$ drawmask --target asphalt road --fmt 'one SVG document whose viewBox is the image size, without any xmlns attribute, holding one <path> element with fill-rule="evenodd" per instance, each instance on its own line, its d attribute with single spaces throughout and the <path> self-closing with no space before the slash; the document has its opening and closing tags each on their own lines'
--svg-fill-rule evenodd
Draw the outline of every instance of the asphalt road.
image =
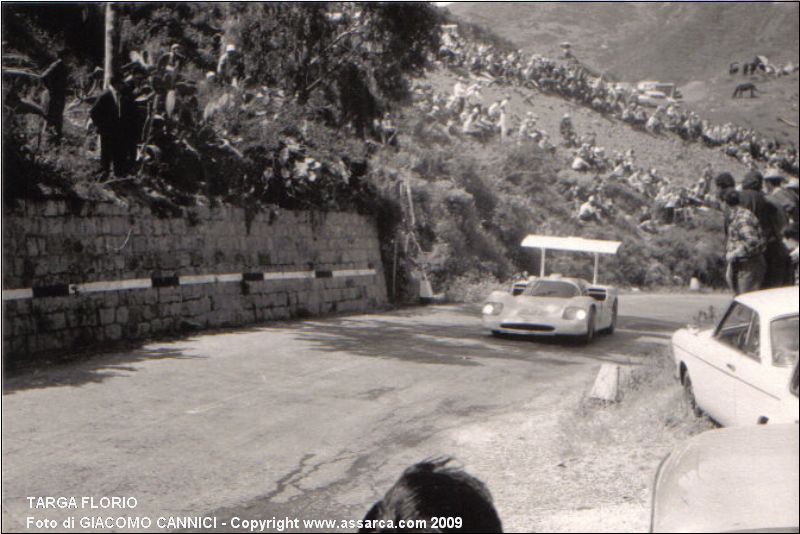
<svg viewBox="0 0 800 534">
<path fill-rule="evenodd" d="M 408 465 L 428 457 L 449 456 L 488 484 L 507 531 L 529 528 L 537 516 L 569 506 L 552 494 L 542 495 L 532 477 L 558 476 L 550 441 L 558 420 L 589 388 L 601 362 L 637 363 L 700 310 L 727 300 L 721 295 L 633 295 L 621 298 L 619 331 L 585 347 L 562 340 L 539 342 L 489 338 L 481 329 L 477 306 L 443 306 L 407 309 L 388 313 L 280 323 L 232 331 L 207 333 L 176 341 L 149 343 L 135 350 L 98 355 L 87 360 L 27 372 L 5 378 L 2 411 L 2 530 L 24 530 L 27 518 L 108 517 L 126 516 L 149 517 L 155 530 L 157 518 L 173 516 L 216 516 L 220 530 L 230 529 L 230 519 L 360 519 Z M 28 496 L 85 497 L 123 496 L 136 498 L 135 509 L 30 509 Z"/>
</svg>

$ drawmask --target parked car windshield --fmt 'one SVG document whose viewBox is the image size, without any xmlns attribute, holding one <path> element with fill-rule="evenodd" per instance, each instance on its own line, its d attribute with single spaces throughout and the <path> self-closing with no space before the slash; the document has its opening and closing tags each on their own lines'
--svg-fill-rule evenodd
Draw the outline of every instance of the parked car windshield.
<svg viewBox="0 0 800 534">
<path fill-rule="evenodd" d="M 759 334 L 758 325 L 759 321 L 758 314 L 749 308 L 735 301 L 716 332 L 716 337 L 722 342 L 754 359 L 759 360 Z"/>
<path fill-rule="evenodd" d="M 576 286 L 569 282 L 563 281 L 541 280 L 529 284 L 524 293 L 527 296 L 542 297 L 571 298 L 580 295 L 579 290 Z"/>
<path fill-rule="evenodd" d="M 798 338 L 800 333 L 798 316 L 794 315 L 773 320 L 770 327 L 771 333 L 772 357 L 773 365 L 780 367 L 787 367 L 791 366 L 797 362 L 800 349 Z"/>
</svg>

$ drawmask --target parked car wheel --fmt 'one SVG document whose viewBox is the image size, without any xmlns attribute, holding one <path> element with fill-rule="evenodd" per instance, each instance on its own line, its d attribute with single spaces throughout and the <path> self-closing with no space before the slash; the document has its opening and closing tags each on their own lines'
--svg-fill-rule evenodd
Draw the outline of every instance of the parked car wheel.
<svg viewBox="0 0 800 534">
<path fill-rule="evenodd" d="M 692 382 L 690 377 L 688 371 L 686 371 L 683 378 L 683 386 L 684 398 L 690 408 L 692 412 L 695 417 L 700 417 L 704 414 L 697 404 L 695 396 L 693 391 Z"/>
</svg>

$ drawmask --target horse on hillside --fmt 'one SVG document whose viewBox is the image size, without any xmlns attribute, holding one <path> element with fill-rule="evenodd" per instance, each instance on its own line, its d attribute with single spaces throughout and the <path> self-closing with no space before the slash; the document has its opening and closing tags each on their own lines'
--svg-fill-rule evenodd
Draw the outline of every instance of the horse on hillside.
<svg viewBox="0 0 800 534">
<path fill-rule="evenodd" d="M 744 95 L 745 92 L 750 91 L 750 98 L 754 98 L 755 94 L 758 90 L 755 84 L 751 82 L 745 82 L 737 85 L 733 93 L 732 98 L 736 98 Z"/>
</svg>

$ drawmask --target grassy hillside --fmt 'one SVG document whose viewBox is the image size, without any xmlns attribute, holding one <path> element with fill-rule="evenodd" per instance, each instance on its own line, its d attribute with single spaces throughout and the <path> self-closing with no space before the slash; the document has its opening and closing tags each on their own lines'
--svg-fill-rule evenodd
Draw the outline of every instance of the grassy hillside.
<svg viewBox="0 0 800 534">
<path fill-rule="evenodd" d="M 484 142 L 467 136 L 425 135 L 418 126 L 425 121 L 415 108 L 406 108 L 400 123 L 399 149 L 379 152 L 373 159 L 374 179 L 386 191 L 406 182 L 412 189 L 414 230 L 423 251 L 414 255 L 414 263 L 423 266 L 432 277 L 435 290 L 461 297 L 484 297 L 476 287 L 486 290 L 488 280 L 503 281 L 514 271 L 536 272 L 539 263 L 535 253 L 521 249 L 519 245 L 525 234 L 536 233 L 622 240 L 624 244 L 619 257 L 603 259 L 602 281 L 628 286 L 686 284 L 692 275 L 714 285 L 721 283 L 722 228 L 720 214 L 709 211 L 681 225 L 663 225 L 657 234 L 649 234 L 638 229 L 639 210 L 652 207 L 652 201 L 619 182 L 609 181 L 602 194 L 616 206 L 615 214 L 602 222 L 581 223 L 576 216 L 580 201 L 568 197 L 570 186 L 591 187 L 595 175 L 571 170 L 572 151 L 559 145 L 554 153 L 542 152 L 533 142 L 502 141 L 497 135 Z M 560 118 L 569 111 L 579 134 L 594 132 L 607 151 L 635 149 L 637 166 L 657 169 L 675 184 L 693 184 L 707 163 L 719 172 L 727 170 L 740 177 L 746 169 L 736 160 L 696 143 L 685 143 L 672 136 L 653 136 L 557 97 L 522 88 L 492 85 L 482 88 L 481 97 L 486 104 L 508 97 L 512 123 L 528 111 L 537 113 L 539 126 L 557 138 Z M 578 254 L 548 254 L 548 271 L 591 277 L 591 258 Z M 440 93 L 448 93 L 458 79 L 457 73 L 441 69 L 429 73 L 423 81 Z M 411 229 L 408 205 L 404 207 L 404 233 Z"/>
<path fill-rule="evenodd" d="M 798 124 L 798 75 L 777 79 L 767 79 L 761 75 L 752 78 L 763 92 L 755 101 L 732 100 L 730 96 L 736 84 L 746 80 L 741 74 L 730 78 L 727 66 L 732 62 L 750 60 L 757 55 L 765 55 L 775 64 L 798 63 L 798 3 L 757 2 L 753 3 L 552 3 L 468 2 L 451 4 L 447 8 L 455 15 L 467 21 L 485 25 L 524 50 L 554 57 L 560 55 L 559 43 L 569 40 L 577 57 L 587 64 L 620 80 L 658 79 L 678 83 L 686 96 L 686 105 L 718 123 L 728 121 L 749 126 L 785 141 L 797 143 L 798 130 L 776 120 L 778 116 Z"/>
<path fill-rule="evenodd" d="M 561 41 L 570 41 L 577 56 L 591 64 L 630 80 L 658 77 L 684 83 L 726 70 L 729 62 L 750 59 L 757 54 L 765 55 L 775 63 L 798 62 L 798 3 L 569 3 L 515 3 L 505 2 L 481 3 L 467 2 L 450 4 L 448 8 L 454 15 L 485 25 L 526 51 L 557 55 Z"/>
</svg>

